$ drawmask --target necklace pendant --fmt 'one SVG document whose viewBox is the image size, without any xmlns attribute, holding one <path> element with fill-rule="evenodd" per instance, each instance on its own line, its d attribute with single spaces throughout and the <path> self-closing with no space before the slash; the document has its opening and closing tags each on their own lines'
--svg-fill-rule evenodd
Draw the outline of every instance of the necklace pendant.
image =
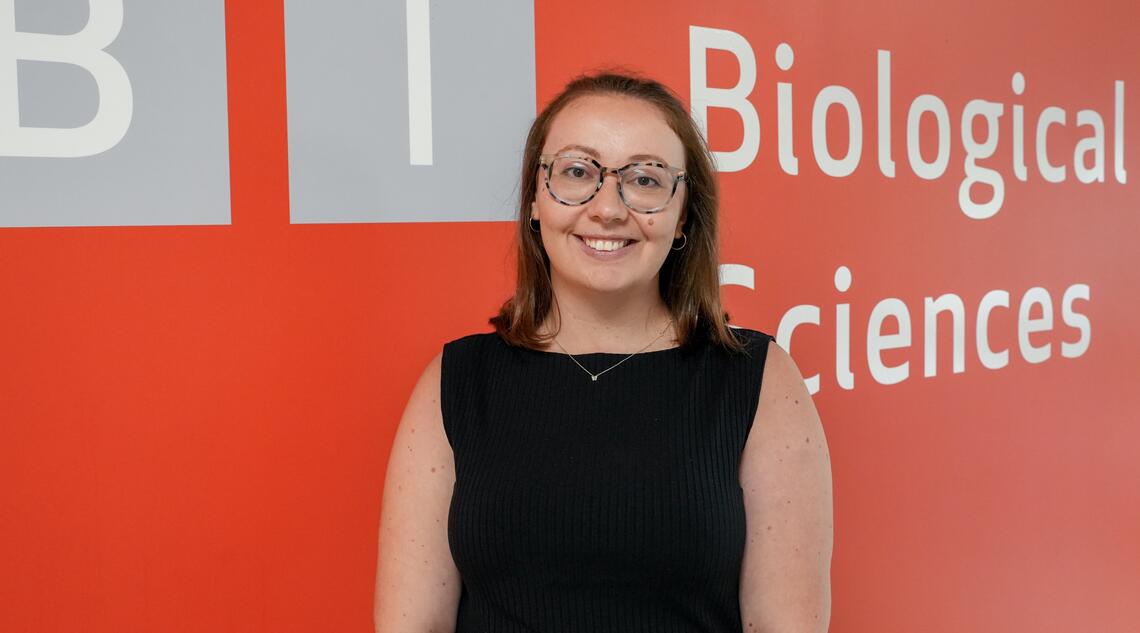
<svg viewBox="0 0 1140 633">
<path fill-rule="evenodd" d="M 591 375 L 592 381 L 597 381 L 598 377 L 597 375 Z"/>
</svg>

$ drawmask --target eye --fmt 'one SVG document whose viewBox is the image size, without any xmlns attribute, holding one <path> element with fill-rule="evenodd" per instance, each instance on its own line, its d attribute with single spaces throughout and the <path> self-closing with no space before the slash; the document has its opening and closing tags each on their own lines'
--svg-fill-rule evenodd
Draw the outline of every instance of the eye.
<svg viewBox="0 0 1140 633">
<path fill-rule="evenodd" d="M 596 169 L 591 165 L 580 160 L 561 157 L 554 162 L 555 171 L 559 178 L 567 180 L 576 180 L 583 181 L 597 179 Z"/>
<path fill-rule="evenodd" d="M 624 182 L 629 185 L 644 190 L 648 190 L 660 188 L 665 179 L 664 175 L 659 170 L 652 166 L 640 166 L 631 170 L 625 175 Z"/>
</svg>

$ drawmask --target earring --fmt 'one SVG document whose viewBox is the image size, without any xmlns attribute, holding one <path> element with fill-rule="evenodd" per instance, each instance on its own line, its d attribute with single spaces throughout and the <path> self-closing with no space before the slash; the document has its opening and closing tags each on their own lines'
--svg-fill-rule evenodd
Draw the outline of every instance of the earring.
<svg viewBox="0 0 1140 633">
<path fill-rule="evenodd" d="M 682 233 L 682 237 L 683 241 L 681 246 L 676 248 L 671 247 L 671 250 L 678 251 L 683 249 L 687 244 L 687 235 L 684 233 Z"/>
<path fill-rule="evenodd" d="M 530 227 L 531 231 L 538 233 L 541 230 L 539 228 L 535 228 L 539 225 L 535 223 L 539 222 L 536 218 L 532 217 L 530 220 Z"/>
</svg>

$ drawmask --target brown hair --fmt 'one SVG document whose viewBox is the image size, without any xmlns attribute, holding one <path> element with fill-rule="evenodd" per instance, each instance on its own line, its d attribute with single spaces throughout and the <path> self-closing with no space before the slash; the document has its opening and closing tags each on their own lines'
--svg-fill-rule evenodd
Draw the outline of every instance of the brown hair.
<svg viewBox="0 0 1140 633">
<path fill-rule="evenodd" d="M 623 71 L 580 75 L 570 81 L 534 120 L 527 137 L 522 164 L 521 185 L 516 232 L 517 252 L 517 279 L 515 294 L 502 305 L 498 314 L 489 321 L 503 339 L 515 346 L 540 348 L 558 332 L 540 336 L 538 330 L 552 306 L 550 262 L 539 235 L 530 228 L 530 209 L 537 192 L 539 158 L 553 119 L 576 98 L 593 95 L 619 95 L 640 99 L 657 107 L 684 145 L 686 175 L 682 216 L 687 238 L 684 249 L 670 252 L 660 270 L 659 291 L 673 317 L 678 340 L 683 347 L 691 347 L 701 340 L 707 340 L 731 351 L 742 351 L 744 346 L 728 327 L 729 315 L 723 311 L 720 298 L 718 271 L 718 192 L 714 163 L 704 138 L 681 101 L 670 89 L 656 81 Z"/>
</svg>

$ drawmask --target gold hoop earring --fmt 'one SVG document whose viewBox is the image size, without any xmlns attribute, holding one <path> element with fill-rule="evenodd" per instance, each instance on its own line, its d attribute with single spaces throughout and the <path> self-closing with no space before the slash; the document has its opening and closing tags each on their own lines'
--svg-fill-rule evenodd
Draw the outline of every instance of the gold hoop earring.
<svg viewBox="0 0 1140 633">
<path fill-rule="evenodd" d="M 683 249 L 687 244 L 687 235 L 683 232 L 682 235 L 683 241 L 681 246 L 677 248 L 675 248 L 671 247 L 671 250 L 678 251 Z"/>
</svg>

